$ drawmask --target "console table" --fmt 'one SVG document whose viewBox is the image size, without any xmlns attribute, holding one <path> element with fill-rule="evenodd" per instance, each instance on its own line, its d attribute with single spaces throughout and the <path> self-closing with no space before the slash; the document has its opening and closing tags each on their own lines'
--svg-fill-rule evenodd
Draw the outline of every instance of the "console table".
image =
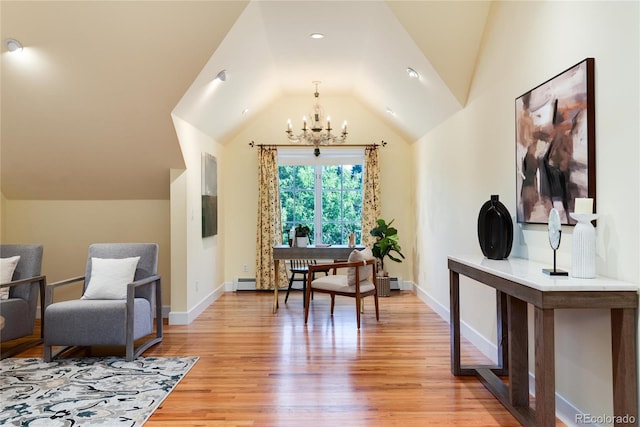
<svg viewBox="0 0 640 427">
<path fill-rule="evenodd" d="M 636 315 L 638 304 L 638 285 L 606 278 L 580 279 L 545 275 L 542 271 L 543 265 L 522 259 L 492 260 L 479 256 L 458 257 L 450 256 L 447 261 L 450 272 L 450 305 L 451 371 L 455 376 L 477 376 L 487 389 L 525 426 L 555 426 L 554 309 L 606 308 L 611 310 L 611 339 L 613 386 L 613 418 L 627 416 L 634 424 L 615 423 L 615 425 L 638 425 L 638 375 L 636 353 L 637 346 Z M 460 302 L 459 275 L 463 275 L 495 289 L 497 300 L 497 321 L 498 363 L 494 366 L 463 366 L 460 362 Z M 528 387 L 528 332 L 527 303 L 534 305 L 535 363 L 535 411 L 530 407 Z M 508 385 L 498 377 L 508 375 Z"/>
<path fill-rule="evenodd" d="M 289 259 L 321 259 L 338 260 L 336 259 L 346 260 L 353 250 L 361 250 L 366 247 L 359 245 L 355 247 L 351 247 L 347 245 L 335 245 L 321 246 L 309 245 L 305 247 L 291 247 L 287 245 L 275 245 L 273 248 L 273 254 L 275 270 L 275 276 L 273 313 L 276 313 L 278 305 L 279 262 Z"/>
</svg>

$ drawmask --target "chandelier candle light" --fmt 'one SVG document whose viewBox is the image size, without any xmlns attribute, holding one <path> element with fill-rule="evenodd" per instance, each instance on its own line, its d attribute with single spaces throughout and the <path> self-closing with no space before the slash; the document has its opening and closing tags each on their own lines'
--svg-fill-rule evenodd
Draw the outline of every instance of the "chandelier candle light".
<svg viewBox="0 0 640 427">
<path fill-rule="evenodd" d="M 316 157 L 320 155 L 319 145 L 343 144 L 346 140 L 347 136 L 347 122 L 344 121 L 340 135 L 335 135 L 331 133 L 331 119 L 327 115 L 326 122 L 326 129 L 325 127 L 324 110 L 320 105 L 318 100 L 319 96 L 318 86 L 321 81 L 314 81 L 315 89 L 314 95 L 315 99 L 310 116 L 311 122 L 307 123 L 307 116 L 302 116 L 303 123 L 302 132 L 297 135 L 293 133 L 291 119 L 288 120 L 286 133 L 289 141 L 293 143 L 307 144 L 314 146 L 314 154 Z"/>
</svg>

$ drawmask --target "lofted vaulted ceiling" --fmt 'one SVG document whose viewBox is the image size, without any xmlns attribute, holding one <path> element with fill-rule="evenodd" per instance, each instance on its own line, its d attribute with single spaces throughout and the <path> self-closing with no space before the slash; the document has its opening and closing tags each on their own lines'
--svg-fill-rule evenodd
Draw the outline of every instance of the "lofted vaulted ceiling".
<svg viewBox="0 0 640 427">
<path fill-rule="evenodd" d="M 1 36 L 19 39 L 26 48 L 18 55 L 2 50 L 0 151 L 2 192 L 8 199 L 169 199 L 169 169 L 185 167 L 171 119 L 171 113 L 185 119 L 222 144 L 256 114 L 283 96 L 313 93 L 312 80 L 321 80 L 320 93 L 353 96 L 377 113 L 413 142 L 465 104 L 491 2 L 475 1 L 253 1 L 147 1 L 115 2 L 1 1 L 0 6 Z M 226 89 L 212 96 L 207 91 L 217 72 L 227 69 Z M 419 81 L 410 80 L 404 71 L 409 65 L 421 74 Z M 324 33 L 324 40 L 309 39 L 311 32 Z M 387 108 L 396 113 L 389 117 Z"/>
</svg>

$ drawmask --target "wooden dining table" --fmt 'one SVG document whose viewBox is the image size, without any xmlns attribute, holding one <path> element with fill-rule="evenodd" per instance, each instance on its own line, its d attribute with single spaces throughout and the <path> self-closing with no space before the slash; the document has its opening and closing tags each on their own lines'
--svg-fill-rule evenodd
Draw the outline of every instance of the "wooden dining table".
<svg viewBox="0 0 640 427">
<path fill-rule="evenodd" d="M 276 313 L 278 308 L 279 272 L 280 262 L 290 259 L 304 259 L 327 260 L 347 260 L 353 250 L 363 250 L 365 247 L 361 245 L 354 246 L 342 245 L 309 245 L 305 247 L 291 247 L 288 245 L 275 245 L 273 248 L 273 255 L 275 271 L 274 280 L 274 292 L 273 313 Z"/>
</svg>

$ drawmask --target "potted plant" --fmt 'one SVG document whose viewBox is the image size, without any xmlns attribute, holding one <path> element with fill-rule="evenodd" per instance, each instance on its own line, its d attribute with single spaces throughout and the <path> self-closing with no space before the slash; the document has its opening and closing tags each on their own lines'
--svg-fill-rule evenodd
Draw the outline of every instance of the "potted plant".
<svg viewBox="0 0 640 427">
<path fill-rule="evenodd" d="M 370 231 L 371 235 L 376 237 L 376 241 L 373 245 L 372 250 L 373 254 L 378 260 L 379 266 L 377 278 L 378 282 L 378 296 L 389 296 L 390 288 L 390 279 L 387 272 L 384 267 L 384 258 L 388 257 L 393 261 L 400 263 L 405 257 L 401 252 L 401 247 L 399 244 L 399 238 L 397 233 L 397 229 L 391 226 L 394 220 L 392 220 L 387 224 L 384 219 L 378 219 L 377 222 L 378 225 Z"/>
<path fill-rule="evenodd" d="M 311 231 L 309 227 L 305 225 L 300 224 L 295 227 L 296 246 L 301 247 L 306 247 L 309 242 L 309 238 Z"/>
</svg>

